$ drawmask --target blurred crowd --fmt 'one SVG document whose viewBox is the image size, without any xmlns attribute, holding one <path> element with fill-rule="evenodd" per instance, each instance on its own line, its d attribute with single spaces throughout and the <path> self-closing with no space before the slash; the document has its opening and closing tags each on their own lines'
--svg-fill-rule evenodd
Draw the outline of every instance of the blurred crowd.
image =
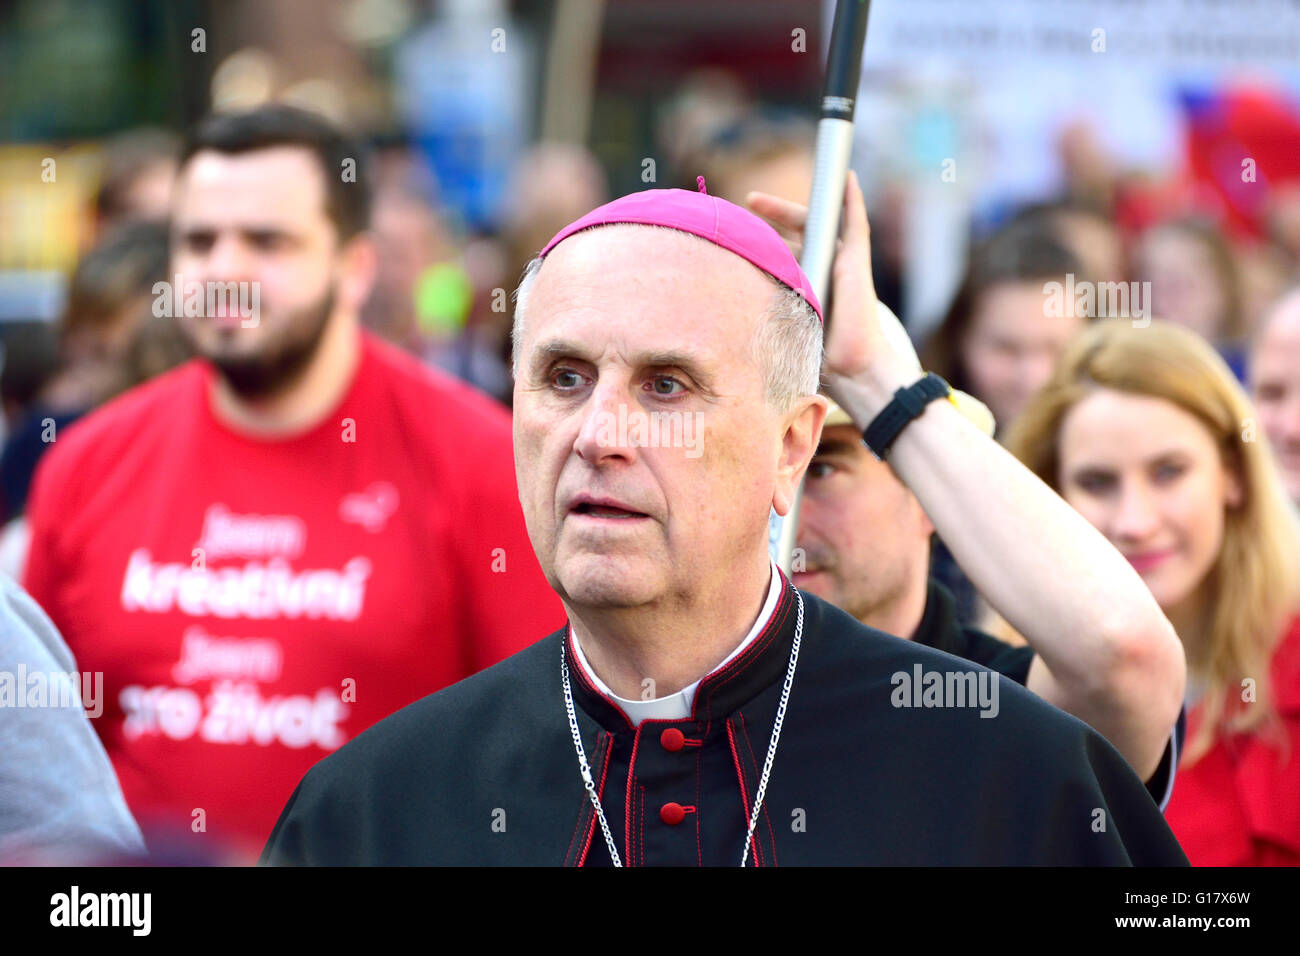
<svg viewBox="0 0 1300 956">
<path fill-rule="evenodd" d="M 1188 657 L 1189 745 L 1170 817 L 1194 862 L 1239 862 L 1244 823 L 1224 821 L 1226 779 L 1240 768 L 1235 745 L 1262 748 L 1245 785 L 1276 813 L 1277 849 L 1254 862 L 1300 862 L 1299 774 L 1269 743 L 1300 716 L 1300 387 L 1300 168 L 1300 120 L 1294 108 L 1261 93 L 1224 97 L 1231 124 L 1257 168 L 1244 193 L 1212 189 L 1204 168 L 1216 146 L 1189 132 L 1185 166 L 1158 171 L 1123 169 L 1083 127 L 1072 128 L 1059 142 L 1063 189 L 971 229 L 962 277 L 945 313 L 920 323 L 915 343 L 924 366 L 988 405 L 996 421 L 996 437 L 1129 557 L 1177 630 Z M 158 314 L 155 284 L 171 281 L 178 235 L 168 225 L 181 156 L 180 132 L 138 128 L 105 141 L 101 182 L 88 218 L 93 239 L 68 277 L 65 304 L 56 322 L 5 335 L 4 444 L 0 460 L 0 567 L 22 581 L 28 544 L 26 513 L 33 475 L 57 434 L 123 394 L 192 360 L 196 349 L 172 317 Z M 443 203 L 437 176 L 413 142 L 391 137 L 369 143 L 370 232 L 375 250 L 374 282 L 358 313 L 362 326 L 423 364 L 454 376 L 509 408 L 512 295 L 525 265 L 561 227 L 611 198 L 610 175 L 590 149 L 570 143 L 539 142 L 515 159 L 499 228 L 471 228 Z M 692 188 L 701 174 L 710 193 L 743 205 L 753 189 L 804 203 L 813 179 L 813 124 L 757 102 L 733 74 L 710 69 L 691 76 L 664 102 L 652 155 L 662 158 L 656 185 Z M 875 287 L 880 300 L 905 317 L 905 183 L 876 182 L 868 198 Z M 939 540 L 928 571 L 954 591 L 960 620 L 1023 641 L 985 603 Z"/>
<path fill-rule="evenodd" d="M 1200 172 L 1207 161 L 1195 130 L 1189 131 L 1186 169 L 1124 170 L 1081 123 L 1060 136 L 1061 193 L 1005 212 L 998 223 L 971 228 L 966 265 L 945 313 L 924 318 L 913 337 L 926 366 L 989 405 L 1001 434 L 1046 382 L 1067 341 L 1099 317 L 1159 318 L 1183 326 L 1213 345 L 1237 378 L 1252 390 L 1261 434 L 1268 436 L 1291 494 L 1300 498 L 1300 422 L 1293 304 L 1286 302 L 1300 275 L 1300 173 L 1290 158 L 1300 153 L 1300 117 L 1271 95 L 1246 92 L 1224 98 L 1241 149 L 1269 173 L 1251 180 L 1250 200 L 1218 193 Z M 101 185 L 87 215 L 93 240 L 67 281 L 66 304 L 57 322 L 6 329 L 4 379 L 4 451 L 0 461 L 0 514 L 8 527 L 0 565 L 15 576 L 20 570 L 20 521 L 31 474 L 50 432 L 191 356 L 173 321 L 153 315 L 154 283 L 169 279 L 166 222 L 179 142 L 175 133 L 144 128 L 123 133 L 104 143 Z M 361 319 L 376 334 L 510 405 L 509 300 L 525 264 L 560 227 L 610 198 L 607 174 L 593 153 L 578 145 L 542 142 L 525 149 L 513 165 L 500 229 L 469 231 L 456 211 L 440 205 L 438 180 L 421 150 L 390 138 L 372 143 L 372 219 L 379 268 Z M 741 204 L 752 189 L 803 201 L 811 189 L 815 128 L 809 120 L 764 106 L 749 96 L 737 76 L 706 68 L 690 76 L 664 104 L 657 129 L 661 185 L 692 187 L 702 174 L 711 193 Z M 874 277 L 879 300 L 906 317 L 904 244 L 906 183 L 884 181 L 869 196 Z M 963 615 L 977 615 L 972 595 L 965 594 Z"/>
</svg>

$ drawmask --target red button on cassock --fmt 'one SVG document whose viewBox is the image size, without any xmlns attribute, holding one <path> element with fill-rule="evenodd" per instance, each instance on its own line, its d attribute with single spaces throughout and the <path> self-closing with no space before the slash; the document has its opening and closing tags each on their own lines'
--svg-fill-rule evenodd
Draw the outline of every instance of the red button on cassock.
<svg viewBox="0 0 1300 956">
<path fill-rule="evenodd" d="M 670 727 L 664 730 L 661 735 L 661 743 L 665 750 L 671 752 L 675 752 L 679 751 L 683 748 L 685 740 L 684 735 L 679 729 Z"/>
<path fill-rule="evenodd" d="M 686 814 L 684 808 L 679 804 L 674 802 L 670 802 L 663 805 L 660 810 L 660 816 L 662 821 L 666 824 L 675 826 L 683 820 Z"/>
</svg>

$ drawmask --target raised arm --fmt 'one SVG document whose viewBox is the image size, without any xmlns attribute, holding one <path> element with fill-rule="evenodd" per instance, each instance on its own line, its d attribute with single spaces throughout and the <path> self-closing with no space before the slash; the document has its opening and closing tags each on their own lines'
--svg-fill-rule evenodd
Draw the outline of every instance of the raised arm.
<svg viewBox="0 0 1300 956">
<path fill-rule="evenodd" d="M 886 458 L 898 477 L 912 491 L 964 571 L 990 604 L 1028 640 L 1038 656 L 1029 673 L 1028 689 L 1093 726 L 1115 745 L 1144 780 L 1157 768 L 1182 704 L 1186 669 L 1181 643 L 1139 575 L 1099 532 L 1001 446 L 981 432 L 949 402 L 934 401 L 898 435 Z M 834 301 L 826 345 L 827 390 L 861 429 L 866 427 L 901 388 L 919 379 L 914 364 L 887 341 L 877 320 L 865 206 L 856 178 L 851 175 L 846 194 L 844 237 L 833 268 Z M 805 207 L 756 192 L 751 194 L 750 207 L 792 233 L 802 229 Z"/>
</svg>

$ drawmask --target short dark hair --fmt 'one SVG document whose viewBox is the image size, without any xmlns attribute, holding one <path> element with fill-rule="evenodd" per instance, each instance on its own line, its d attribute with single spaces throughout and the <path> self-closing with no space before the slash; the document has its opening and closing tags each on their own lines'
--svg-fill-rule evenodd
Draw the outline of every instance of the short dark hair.
<svg viewBox="0 0 1300 956">
<path fill-rule="evenodd" d="M 181 152 L 180 162 L 182 169 L 196 153 L 209 150 L 227 154 L 238 154 L 284 146 L 299 147 L 310 151 L 321 165 L 326 191 L 326 212 L 336 228 L 341 243 L 367 228 L 370 209 L 370 195 L 363 169 L 365 164 L 362 146 L 318 114 L 282 104 L 273 104 L 242 112 L 214 114 L 199 122 L 189 135 Z M 356 175 L 354 181 L 344 181 L 342 171 L 347 160 L 354 162 Z"/>
</svg>

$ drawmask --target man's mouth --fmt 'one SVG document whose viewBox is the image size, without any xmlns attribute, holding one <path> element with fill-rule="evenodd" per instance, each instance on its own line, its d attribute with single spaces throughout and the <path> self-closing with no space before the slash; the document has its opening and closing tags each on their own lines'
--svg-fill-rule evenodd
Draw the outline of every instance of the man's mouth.
<svg viewBox="0 0 1300 956">
<path fill-rule="evenodd" d="M 570 508 L 570 513 L 591 518 L 619 520 L 629 520 L 649 517 L 645 514 L 615 502 L 604 500 L 578 499 Z"/>
<path fill-rule="evenodd" d="M 210 321 L 219 328 L 226 328 L 239 327 L 242 323 L 244 318 L 237 310 L 233 311 L 219 305 L 207 315 Z"/>
</svg>

